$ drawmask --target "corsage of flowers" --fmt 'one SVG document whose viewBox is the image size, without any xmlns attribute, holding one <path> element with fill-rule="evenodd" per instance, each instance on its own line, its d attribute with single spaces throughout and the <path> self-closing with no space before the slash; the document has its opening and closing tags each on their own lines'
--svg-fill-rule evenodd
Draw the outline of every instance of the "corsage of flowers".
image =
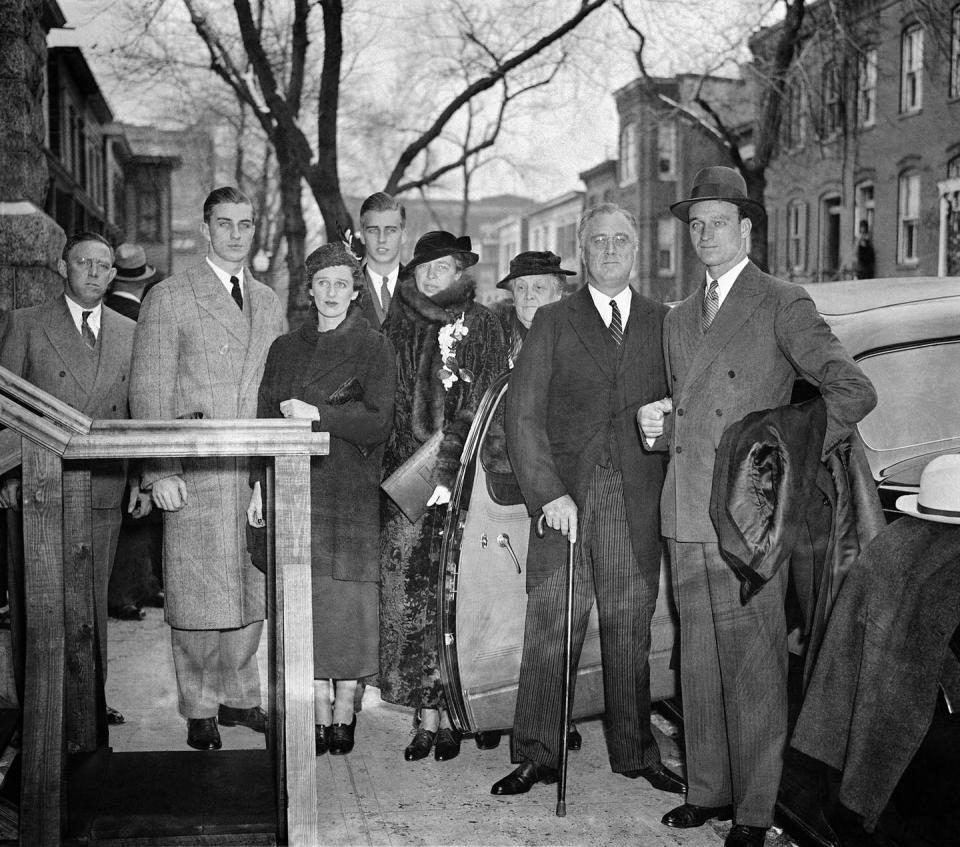
<svg viewBox="0 0 960 847">
<path fill-rule="evenodd" d="M 438 340 L 442 364 L 438 374 L 446 391 L 449 391 L 453 384 L 459 379 L 466 383 L 472 383 L 473 375 L 469 369 L 461 367 L 456 358 L 456 350 L 459 342 L 468 335 L 469 329 L 465 324 L 464 319 L 465 315 L 461 312 L 461 316 L 451 323 L 441 327 L 438 333 Z"/>
</svg>

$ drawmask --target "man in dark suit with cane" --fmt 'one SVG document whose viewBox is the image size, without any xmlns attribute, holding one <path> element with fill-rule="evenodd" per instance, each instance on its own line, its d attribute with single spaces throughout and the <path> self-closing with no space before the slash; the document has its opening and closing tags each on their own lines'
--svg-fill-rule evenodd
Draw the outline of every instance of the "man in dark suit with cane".
<svg viewBox="0 0 960 847">
<path fill-rule="evenodd" d="M 596 598 L 600 623 L 608 752 L 612 770 L 630 778 L 643 777 L 660 790 L 682 793 L 684 783 L 662 766 L 659 749 L 650 729 L 649 665 L 650 625 L 657 598 L 660 567 L 660 541 L 656 496 L 663 481 L 664 461 L 641 450 L 635 416 L 640 406 L 662 395 L 666 388 L 660 340 L 665 307 L 635 293 L 628 284 L 637 254 L 637 230 L 633 216 L 611 203 L 586 210 L 577 229 L 589 284 L 567 299 L 539 308 L 512 373 L 506 408 L 507 448 L 530 514 L 542 511 L 547 525 L 576 544 L 573 581 L 571 666 L 575 675 L 591 606 Z M 532 537 L 527 562 L 528 607 L 510 758 L 519 767 L 491 787 L 494 795 L 524 794 L 536 783 L 557 781 L 563 733 L 566 578 L 561 535 L 540 542 Z"/>
</svg>

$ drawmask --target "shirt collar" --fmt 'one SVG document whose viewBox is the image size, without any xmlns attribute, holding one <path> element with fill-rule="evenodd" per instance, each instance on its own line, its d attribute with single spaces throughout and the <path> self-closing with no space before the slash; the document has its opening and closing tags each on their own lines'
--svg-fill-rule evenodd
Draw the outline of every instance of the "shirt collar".
<svg viewBox="0 0 960 847">
<path fill-rule="evenodd" d="M 383 274 L 375 271 L 368 264 L 365 269 L 371 280 L 374 281 L 378 289 L 382 286 L 383 278 L 386 277 L 389 291 L 393 296 L 399 275 L 399 265 L 394 268 L 387 274 Z"/>
<path fill-rule="evenodd" d="M 82 312 L 90 312 L 87 322 L 94 334 L 98 336 L 100 330 L 102 310 L 102 303 L 98 303 L 95 307 L 88 309 L 78 304 L 69 297 L 65 295 L 64 296 L 69 311 L 78 332 L 81 332 L 82 316 Z"/>
<path fill-rule="evenodd" d="M 243 267 L 235 274 L 231 274 L 221 268 L 214 263 L 207 256 L 205 260 L 229 293 L 232 289 L 231 276 L 235 276 L 239 279 L 241 292 L 245 290 L 244 268 Z"/>
<path fill-rule="evenodd" d="M 593 285 L 588 283 L 587 287 L 593 301 L 603 320 L 605 325 L 609 327 L 612 317 L 612 308 L 610 304 L 611 299 L 616 302 L 621 314 L 621 325 L 624 330 L 629 316 L 632 299 L 632 289 L 628 284 L 623 290 L 613 297 L 598 290 Z"/>
<path fill-rule="evenodd" d="M 732 287 L 737 278 L 749 261 L 749 257 L 744 257 L 742 260 L 724 274 L 717 278 L 719 303 L 722 303 Z M 705 277 L 705 290 L 708 290 L 711 278 L 708 271 Z"/>
</svg>

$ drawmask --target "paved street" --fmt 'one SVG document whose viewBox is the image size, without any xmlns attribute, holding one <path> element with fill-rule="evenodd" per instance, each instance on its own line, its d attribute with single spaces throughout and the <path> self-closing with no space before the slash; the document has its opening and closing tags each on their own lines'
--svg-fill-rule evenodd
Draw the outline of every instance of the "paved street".
<svg viewBox="0 0 960 847">
<path fill-rule="evenodd" d="M 347 845 L 601 845 L 718 847 L 730 825 L 713 822 L 692 831 L 669 830 L 660 824 L 660 818 L 677 800 L 676 796 L 658 792 L 642 780 L 630 781 L 609 772 L 600 720 L 582 721 L 583 749 L 570 755 L 566 818 L 555 817 L 556 788 L 540 786 L 517 798 L 496 798 L 489 794 L 490 785 L 512 769 L 506 739 L 494 750 L 480 751 L 466 738 L 459 758 L 442 764 L 430 759 L 408 764 L 401 758 L 411 726 L 410 713 L 380 701 L 377 690 L 368 688 L 358 722 L 356 747 L 348 757 L 323 756 L 318 763 L 318 801 L 326 844 Z M 186 726 L 178 714 L 168 629 L 162 619 L 162 610 L 151 609 L 141 624 L 110 620 L 110 664 L 107 691 L 109 703 L 124 712 L 127 724 L 111 729 L 111 745 L 116 752 L 155 750 L 186 750 Z M 238 727 L 221 729 L 224 750 L 261 746 L 263 737 Z M 659 738 L 668 765 L 680 770 L 675 743 L 660 731 Z M 767 843 L 783 847 L 791 843 L 782 836 Z M 259 653 L 265 678 L 266 642 Z M 672 733 L 670 725 L 658 719 L 658 728 Z"/>
</svg>

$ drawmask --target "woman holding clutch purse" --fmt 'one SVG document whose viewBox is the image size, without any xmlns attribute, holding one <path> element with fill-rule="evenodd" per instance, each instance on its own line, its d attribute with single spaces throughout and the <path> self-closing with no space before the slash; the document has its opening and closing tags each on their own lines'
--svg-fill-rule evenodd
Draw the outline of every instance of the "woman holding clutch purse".
<svg viewBox="0 0 960 847">
<path fill-rule="evenodd" d="M 458 238 L 443 230 L 422 235 L 393 297 L 397 304 L 381 329 L 397 349 L 397 387 L 394 423 L 384 457 L 384 476 L 390 476 L 438 433 L 442 433 L 433 473 L 434 490 L 425 512 L 413 522 L 390 499 L 383 498 L 381 545 L 381 592 L 380 687 L 383 700 L 416 709 L 413 738 L 403 754 L 408 762 L 428 757 L 432 749 L 438 762 L 456 757 L 461 742 L 447 715 L 438 662 L 437 587 L 445 509 L 459 465 L 463 444 L 482 396 L 500 372 L 506 369 L 506 348 L 498 318 L 474 301 L 474 285 L 463 272 L 479 260 L 467 236 Z"/>
<path fill-rule="evenodd" d="M 258 416 L 312 419 L 314 431 L 330 432 L 330 454 L 311 459 L 310 521 L 311 529 L 316 753 L 347 754 L 353 749 L 355 729 L 354 696 L 358 678 L 378 672 L 378 555 L 379 515 L 378 496 L 384 445 L 393 422 L 396 368 L 395 353 L 391 343 L 368 323 L 358 308 L 351 308 L 365 282 L 359 260 L 340 242 L 318 247 L 305 261 L 311 303 L 310 316 L 299 329 L 276 339 L 269 352 L 259 392 Z M 263 526 L 261 483 L 256 481 L 247 515 L 252 526 Z"/>
</svg>

